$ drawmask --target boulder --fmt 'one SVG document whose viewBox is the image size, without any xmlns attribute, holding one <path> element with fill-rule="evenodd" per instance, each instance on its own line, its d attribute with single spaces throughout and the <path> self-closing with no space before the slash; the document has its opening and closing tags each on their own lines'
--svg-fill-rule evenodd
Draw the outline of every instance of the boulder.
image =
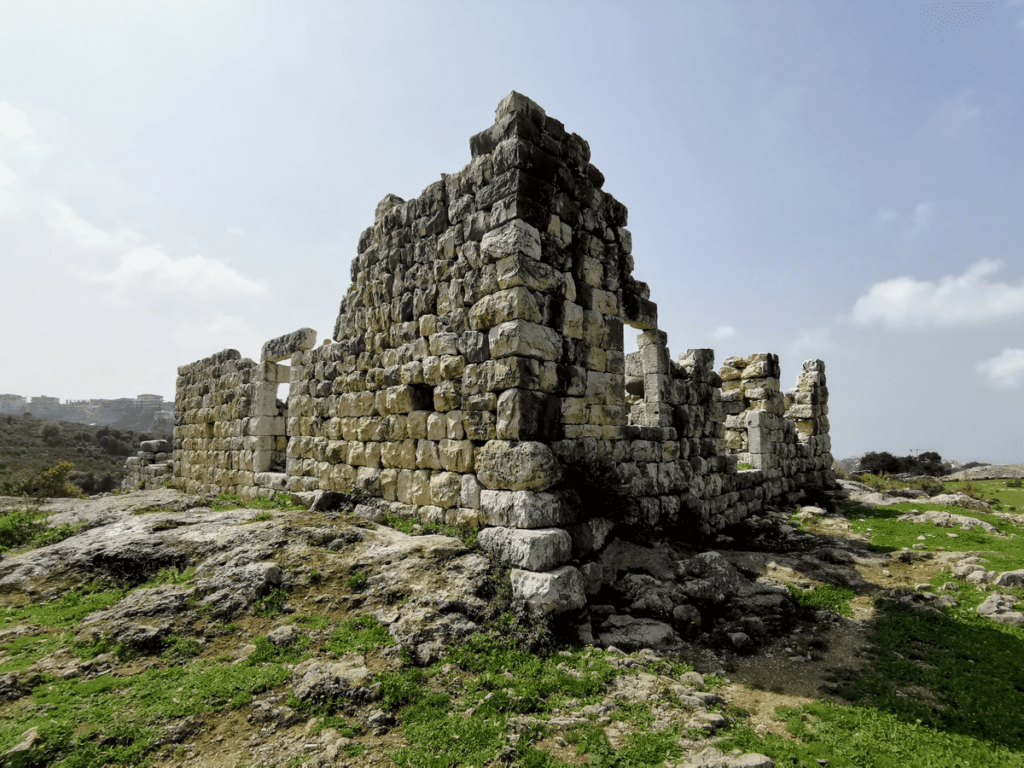
<svg viewBox="0 0 1024 768">
<path fill-rule="evenodd" d="M 614 615 L 606 619 L 598 636 L 599 645 L 606 647 L 611 646 L 627 651 L 632 651 L 647 648 L 667 652 L 679 652 L 684 646 L 682 639 L 669 624 L 650 618 L 640 618 L 624 615 Z"/>
<path fill-rule="evenodd" d="M 292 675 L 292 694 L 302 702 L 325 703 L 340 697 L 363 703 L 379 699 L 379 686 L 372 684 L 372 675 L 366 666 L 364 657 L 357 653 L 351 652 L 343 655 L 339 661 L 334 663 L 313 659 L 308 659 L 297 666 Z"/>
<path fill-rule="evenodd" d="M 514 569 L 510 573 L 514 598 L 524 603 L 532 611 L 553 615 L 579 610 L 586 605 L 586 599 L 584 579 L 580 571 L 571 566 L 563 566 L 545 573 L 537 573 L 529 571 Z"/>
<path fill-rule="evenodd" d="M 1000 593 L 993 593 L 977 609 L 978 614 L 999 623 L 1014 625 L 1024 625 L 1024 614 L 1015 610 L 1015 601 L 1013 596 Z"/>
</svg>

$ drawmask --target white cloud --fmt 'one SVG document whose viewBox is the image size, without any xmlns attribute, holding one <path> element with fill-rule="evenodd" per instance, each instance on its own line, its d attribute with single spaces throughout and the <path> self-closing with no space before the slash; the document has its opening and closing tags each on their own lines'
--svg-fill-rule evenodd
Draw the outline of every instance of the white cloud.
<svg viewBox="0 0 1024 768">
<path fill-rule="evenodd" d="M 934 281 L 918 280 L 904 276 L 877 283 L 855 302 L 852 313 L 853 322 L 862 325 L 881 324 L 891 328 L 951 327 L 983 324 L 1024 314 L 1024 281 L 1017 284 L 993 281 L 988 278 L 1005 266 L 999 261 L 983 259 L 970 267 L 964 274 L 944 277 Z"/>
<path fill-rule="evenodd" d="M 736 330 L 731 326 L 719 326 L 713 330 L 712 334 L 715 339 L 722 340 L 735 336 Z"/>
<path fill-rule="evenodd" d="M 59 203 L 52 203 L 49 222 L 53 228 L 63 235 L 69 238 L 79 247 L 88 249 L 112 246 L 134 239 L 131 232 L 122 232 L 113 234 L 87 221 L 75 210 L 69 206 Z"/>
<path fill-rule="evenodd" d="M 251 280 L 228 266 L 225 262 L 196 255 L 175 260 L 163 252 L 159 246 L 136 247 L 124 255 L 121 264 L 110 272 L 94 276 L 82 275 L 87 279 L 108 283 L 128 291 L 147 290 L 152 293 L 185 293 L 196 299 L 245 297 L 263 296 L 269 292 L 269 285 L 266 280 Z"/>
<path fill-rule="evenodd" d="M 233 235 L 238 235 L 240 236 L 245 234 L 245 230 L 237 227 L 231 226 L 226 226 L 226 233 Z"/>
<path fill-rule="evenodd" d="M 830 347 L 831 335 L 831 329 L 826 327 L 802 330 L 797 338 L 785 345 L 784 350 L 788 355 L 795 357 L 807 355 L 818 356 Z"/>
<path fill-rule="evenodd" d="M 1004 348 L 999 355 L 976 364 L 976 370 L 987 379 L 990 386 L 999 389 L 1014 389 L 1024 384 L 1024 349 Z"/>
<path fill-rule="evenodd" d="M 27 140 L 35 134 L 25 115 L 7 102 L 3 100 L 0 104 L 0 134 L 23 145 L 28 144 Z"/>
<path fill-rule="evenodd" d="M 258 355 L 265 339 L 241 316 L 218 312 L 212 317 L 190 320 L 179 323 L 170 335 L 170 339 L 183 350 L 185 356 L 197 360 L 215 353 L 225 348 L 225 343 L 239 350 L 245 358 Z"/>
</svg>

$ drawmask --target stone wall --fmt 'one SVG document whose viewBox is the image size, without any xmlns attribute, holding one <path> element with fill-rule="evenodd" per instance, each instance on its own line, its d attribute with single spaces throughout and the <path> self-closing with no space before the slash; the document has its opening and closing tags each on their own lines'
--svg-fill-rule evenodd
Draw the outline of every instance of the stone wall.
<svg viewBox="0 0 1024 768">
<path fill-rule="evenodd" d="M 267 343 L 257 365 L 231 349 L 179 369 L 174 474 L 188 491 L 226 491 L 248 496 L 274 491 L 358 490 L 376 498 L 394 514 L 481 528 L 480 545 L 520 568 L 512 576 L 518 592 L 539 604 L 555 593 L 562 608 L 580 603 L 604 578 L 591 560 L 617 526 L 655 537 L 714 533 L 798 489 L 832 486 L 823 363 L 810 361 L 792 393 L 780 394 L 777 356 L 765 354 L 728 359 L 718 375 L 712 349 L 689 350 L 673 361 L 647 285 L 635 280 L 626 208 L 605 191 L 586 142 L 529 100 L 514 92 L 499 104 L 493 126 L 470 139 L 471 162 L 407 201 L 390 194 L 377 206 L 374 224 L 361 234 L 333 337 L 318 348 L 309 328 Z M 617 506 L 596 516 L 572 482 L 602 469 Z M 624 355 L 626 325 L 638 333 L 638 353 Z M 271 394 L 288 373 L 288 403 L 277 403 Z M 270 471 L 283 450 L 285 471 Z M 738 460 L 755 468 L 737 472 Z"/>
<path fill-rule="evenodd" d="M 179 368 L 176 386 L 176 413 L 174 433 L 174 475 L 183 489 L 191 493 L 227 493 L 250 497 L 259 495 L 258 480 L 272 483 L 274 478 L 266 479 L 258 476 L 268 473 L 283 457 L 287 442 L 283 406 L 276 400 L 277 385 L 289 375 L 288 368 L 269 361 L 258 363 L 241 357 L 237 350 L 227 350 Z"/>
<path fill-rule="evenodd" d="M 173 462 L 170 443 L 165 440 L 142 441 L 137 456 L 128 457 L 123 468 L 121 489 L 126 492 L 137 490 L 152 490 L 163 488 L 173 477 Z"/>
</svg>

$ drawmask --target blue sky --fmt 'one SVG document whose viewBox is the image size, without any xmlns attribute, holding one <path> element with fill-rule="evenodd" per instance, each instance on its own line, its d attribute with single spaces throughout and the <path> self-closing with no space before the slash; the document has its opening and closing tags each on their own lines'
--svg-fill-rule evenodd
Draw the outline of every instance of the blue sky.
<svg viewBox="0 0 1024 768">
<path fill-rule="evenodd" d="M 0 325 L 0 392 L 80 398 L 158 393 L 173 398 L 175 367 L 231 346 L 254 358 L 264 340 L 306 325 L 329 337 L 360 232 L 371 223 L 376 203 L 388 192 L 408 198 L 469 161 L 468 137 L 492 124 L 496 104 L 514 88 L 589 141 L 608 190 L 629 208 L 637 277 L 649 282 L 674 356 L 692 347 L 714 347 L 717 359 L 767 350 L 781 354 L 784 389 L 793 385 L 802 360 L 817 356 L 827 362 L 834 452 L 838 458 L 870 450 L 936 450 L 947 458 L 1024 463 L 1024 3 L 829 2 L 498 3 L 176 2 L 0 2 Z"/>
</svg>

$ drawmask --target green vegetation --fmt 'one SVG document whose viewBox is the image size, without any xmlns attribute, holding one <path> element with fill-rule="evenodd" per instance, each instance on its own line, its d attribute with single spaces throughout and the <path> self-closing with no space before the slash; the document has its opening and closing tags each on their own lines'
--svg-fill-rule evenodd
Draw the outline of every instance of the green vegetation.
<svg viewBox="0 0 1024 768">
<path fill-rule="evenodd" d="M 200 661 L 145 671 L 126 679 L 107 675 L 83 681 L 49 681 L 32 691 L 31 706 L 17 710 L 7 710 L 6 720 L 0 727 L 0 753 L 15 745 L 25 730 L 37 726 L 44 747 L 33 756 L 36 765 L 69 766 L 138 765 L 156 748 L 164 724 L 170 719 L 192 717 L 248 704 L 255 694 L 278 687 L 288 675 L 288 670 L 276 663 L 264 664 L 222 665 Z"/>
<path fill-rule="evenodd" d="M 365 573 L 357 571 L 346 578 L 345 583 L 346 588 L 352 591 L 356 591 L 362 588 L 368 578 Z"/>
<path fill-rule="evenodd" d="M 36 499 L 69 497 L 74 498 L 84 498 L 85 494 L 75 485 L 67 480 L 67 475 L 75 468 L 71 462 L 61 461 L 51 467 L 17 481 L 0 483 L 0 496 L 9 496 L 28 497 Z"/>
<path fill-rule="evenodd" d="M 1024 708 L 1024 670 L 1019 661 L 1024 651 L 1024 627 L 1000 624 L 979 616 L 975 610 L 989 593 L 945 571 L 930 579 L 935 588 L 951 581 L 958 583 L 955 606 L 922 608 L 887 599 L 875 599 L 876 617 L 868 662 L 861 670 L 840 672 L 834 690 L 851 705 L 817 702 L 798 708 L 779 708 L 777 714 L 794 740 L 770 735 L 761 738 L 748 725 L 734 725 L 723 747 L 763 752 L 781 764 L 812 767 L 827 759 L 829 766 L 1024 766 L 1024 723 L 1018 715 Z M 913 502 L 873 508 L 847 503 L 844 511 L 855 532 L 869 534 L 872 547 L 883 552 L 904 550 L 922 542 L 930 550 L 981 552 L 986 568 L 1002 571 L 1024 568 L 1024 527 L 993 514 Z M 912 509 L 948 511 L 992 523 L 1003 536 L 990 533 L 979 527 L 968 530 L 897 521 L 898 516 Z M 1016 483 L 1001 480 L 944 484 L 947 492 L 968 490 L 986 498 L 998 498 L 1006 507 L 1022 501 Z M 819 587 L 813 591 L 791 590 L 803 606 L 829 609 L 853 596 L 849 590 Z M 1024 604 L 1024 589 L 1002 587 L 998 590 Z"/>
<path fill-rule="evenodd" d="M 909 502 L 873 509 L 853 504 L 846 505 L 845 513 L 851 520 L 852 531 L 859 533 L 870 533 L 872 546 L 878 551 L 895 551 L 923 543 L 930 550 L 941 547 L 948 551 L 984 551 L 988 568 L 1003 571 L 1024 568 L 1024 527 L 991 514 L 917 502 Z M 944 528 L 898 520 L 899 516 L 912 510 L 924 511 L 941 511 L 970 516 L 989 523 L 1006 536 L 996 536 L 979 527 L 964 530 L 958 527 Z M 924 542 L 918 540 L 918 536 L 925 536 Z"/>
<path fill-rule="evenodd" d="M 45 626 L 68 627 L 75 624 L 91 613 L 112 606 L 124 596 L 125 591 L 120 589 L 106 589 L 98 582 L 93 582 L 65 592 L 61 597 L 46 603 L 31 604 L 21 608 L 0 609 L 0 628 L 24 621 Z"/>
<path fill-rule="evenodd" d="M 430 535 L 434 534 L 448 536 L 462 540 L 468 547 L 476 547 L 477 529 L 464 529 L 434 522 L 421 523 L 416 519 L 389 514 L 384 521 L 386 525 L 409 535 Z"/>
<path fill-rule="evenodd" d="M 77 471 L 70 473 L 67 479 L 89 494 L 112 490 L 120 485 L 124 460 L 138 451 L 139 442 L 153 437 L 137 432 L 66 422 L 42 422 L 32 416 L 3 416 L 0 426 L 0 495 L 22 495 L 6 493 L 1 489 L 5 484 L 23 481 L 61 462 L 68 461 L 74 464 Z"/>
<path fill-rule="evenodd" d="M 288 597 L 286 590 L 279 588 L 265 596 L 257 599 L 253 605 L 253 614 L 260 617 L 269 617 L 279 615 L 283 613 Z"/>
<path fill-rule="evenodd" d="M 219 494 L 210 505 L 216 511 L 222 511 L 240 509 L 246 509 L 292 511 L 304 511 L 305 507 L 292 501 L 291 497 L 283 494 L 276 494 L 270 497 L 262 497 L 254 499 L 243 500 L 236 495 L 226 494 Z M 258 515 L 249 522 L 270 519 L 269 515 L 262 517 Z"/>
<path fill-rule="evenodd" d="M 77 527 L 64 524 L 54 527 L 48 525 L 49 513 L 38 510 L 14 510 L 7 512 L 0 512 L 0 554 L 13 550 L 20 551 L 42 547 L 57 543 L 77 533 Z"/>
<path fill-rule="evenodd" d="M 345 653 L 355 651 L 363 654 L 375 647 L 394 645 L 394 641 L 388 633 L 386 628 L 371 616 L 361 615 L 348 618 L 341 623 L 330 636 L 327 646 L 327 650 L 339 656 Z"/>
<path fill-rule="evenodd" d="M 194 579 L 195 567 L 188 567 L 183 571 L 173 566 L 168 568 L 162 568 L 155 577 L 139 586 L 141 588 L 151 588 L 167 584 L 182 585 L 190 582 Z"/>
<path fill-rule="evenodd" d="M 944 485 L 947 492 L 962 492 L 977 498 L 996 501 L 992 508 L 997 511 L 1024 513 L 1024 483 L 1019 479 L 999 479 L 995 480 L 981 480 L 950 482 Z"/>
<path fill-rule="evenodd" d="M 827 610 L 845 616 L 852 616 L 852 611 L 849 602 L 856 596 L 853 590 L 839 587 L 829 584 L 822 584 L 812 589 L 802 590 L 790 584 L 787 586 L 796 599 L 798 604 L 802 607 L 809 610 Z"/>
<path fill-rule="evenodd" d="M 252 517 L 246 520 L 243 524 L 248 524 L 268 521 L 272 519 L 273 517 L 272 513 L 268 511 L 263 511 L 258 513 Z"/>
</svg>

